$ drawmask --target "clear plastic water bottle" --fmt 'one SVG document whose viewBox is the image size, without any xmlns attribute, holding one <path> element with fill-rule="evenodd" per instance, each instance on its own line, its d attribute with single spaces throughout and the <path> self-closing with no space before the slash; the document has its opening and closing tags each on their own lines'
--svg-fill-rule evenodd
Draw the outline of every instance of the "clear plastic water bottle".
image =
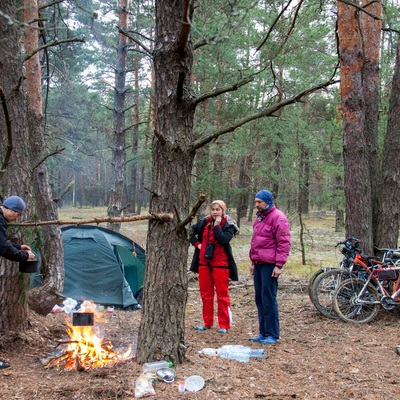
<svg viewBox="0 0 400 400">
<path fill-rule="evenodd" d="M 252 358 L 263 358 L 265 356 L 265 352 L 264 349 L 260 348 L 261 349 L 251 349 L 250 356 Z"/>
<path fill-rule="evenodd" d="M 230 360 L 234 360 L 242 362 L 249 362 L 250 360 L 250 356 L 249 354 L 245 352 L 235 351 L 229 351 L 228 353 L 227 351 L 227 356 L 226 358 Z"/>
<path fill-rule="evenodd" d="M 264 349 L 252 349 L 252 348 L 248 346 L 238 345 L 225 345 L 217 349 L 218 356 L 222 358 L 229 358 L 233 359 L 232 355 L 235 354 L 241 354 L 248 355 L 250 359 L 251 358 L 262 358 L 266 355 Z M 248 358 L 246 357 L 240 357 L 243 358 Z"/>
<path fill-rule="evenodd" d="M 199 350 L 199 354 L 201 354 L 209 356 L 218 356 L 218 352 L 217 349 L 211 348 L 203 348 L 200 352 Z"/>
<path fill-rule="evenodd" d="M 228 345 L 224 346 L 220 347 L 222 348 L 217 349 L 217 355 L 221 358 L 223 358 L 231 360 L 235 360 L 243 362 L 249 362 L 250 358 L 250 351 L 245 348 L 247 347 L 240 345 Z"/>
<path fill-rule="evenodd" d="M 156 361 L 150 362 L 143 364 L 143 371 L 144 373 L 148 372 L 152 372 L 154 373 L 163 368 L 169 368 L 173 366 L 173 364 L 174 363 L 163 360 L 159 361 Z"/>
</svg>

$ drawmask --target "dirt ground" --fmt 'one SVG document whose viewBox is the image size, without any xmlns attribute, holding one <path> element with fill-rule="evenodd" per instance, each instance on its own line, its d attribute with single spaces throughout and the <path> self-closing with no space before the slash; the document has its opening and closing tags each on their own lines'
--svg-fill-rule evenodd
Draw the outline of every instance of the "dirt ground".
<svg viewBox="0 0 400 400">
<path fill-rule="evenodd" d="M 175 367 L 177 377 L 173 383 L 156 382 L 154 399 L 272 399 L 276 400 L 297 399 L 400 399 L 400 388 L 399 377 L 400 357 L 395 350 L 400 339 L 399 312 L 382 311 L 373 322 L 359 326 L 326 319 L 318 314 L 309 300 L 304 282 L 298 282 L 281 280 L 279 295 L 281 322 L 281 340 L 279 344 L 265 347 L 266 357 L 245 362 L 200 356 L 197 352 L 206 347 L 217 347 L 227 344 L 244 344 L 256 348 L 260 347 L 249 342 L 247 338 L 258 333 L 253 288 L 248 276 L 231 287 L 233 315 L 233 328 L 225 335 L 218 334 L 215 328 L 204 332 L 198 332 L 193 328 L 201 323 L 201 304 L 196 279 L 191 280 L 186 322 L 186 339 L 188 362 Z M 74 400 L 87 399 L 135 399 L 134 384 L 142 369 L 133 359 L 105 368 L 80 372 L 44 368 L 39 358 L 54 350 L 58 340 L 66 339 L 65 324 L 65 314 L 51 314 L 46 317 L 33 317 L 31 330 L 23 335 L 16 335 L 10 339 L 0 338 L 0 355 L 13 366 L 0 372 L 0 399 Z M 112 314 L 105 314 L 105 322 L 97 326 L 111 341 L 116 349 L 136 342 L 141 311 L 116 311 Z M 205 387 L 197 392 L 178 392 L 178 381 L 193 375 L 201 375 L 205 381 Z"/>
</svg>

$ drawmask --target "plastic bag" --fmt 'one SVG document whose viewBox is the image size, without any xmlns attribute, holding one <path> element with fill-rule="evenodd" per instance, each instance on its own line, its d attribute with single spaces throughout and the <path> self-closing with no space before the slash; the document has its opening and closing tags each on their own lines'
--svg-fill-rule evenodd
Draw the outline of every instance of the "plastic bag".
<svg viewBox="0 0 400 400">
<path fill-rule="evenodd" d="M 149 373 L 144 373 L 139 376 L 135 382 L 135 398 L 140 398 L 148 396 L 154 395 L 156 394 L 155 390 L 153 386 L 153 374 Z"/>
</svg>

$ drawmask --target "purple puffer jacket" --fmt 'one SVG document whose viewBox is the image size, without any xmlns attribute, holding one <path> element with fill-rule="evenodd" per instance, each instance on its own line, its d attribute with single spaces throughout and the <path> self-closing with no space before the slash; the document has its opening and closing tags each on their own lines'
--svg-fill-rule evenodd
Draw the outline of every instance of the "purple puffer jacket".
<svg viewBox="0 0 400 400">
<path fill-rule="evenodd" d="M 281 267 L 286 263 L 290 250 L 291 241 L 290 230 L 290 226 L 287 218 L 285 214 L 274 206 L 259 216 L 253 223 L 253 233 L 249 255 L 253 264 L 260 264 L 269 263 Z"/>
</svg>

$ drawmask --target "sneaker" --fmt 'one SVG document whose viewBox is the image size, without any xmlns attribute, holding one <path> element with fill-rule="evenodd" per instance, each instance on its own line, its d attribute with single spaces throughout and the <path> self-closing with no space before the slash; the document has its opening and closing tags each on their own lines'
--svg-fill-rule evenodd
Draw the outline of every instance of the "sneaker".
<svg viewBox="0 0 400 400">
<path fill-rule="evenodd" d="M 0 369 L 5 369 L 10 367 L 11 366 L 2 361 L 0 361 Z"/>
<path fill-rule="evenodd" d="M 209 329 L 212 327 L 204 326 L 199 326 L 195 328 L 197 331 L 204 331 Z"/>
<path fill-rule="evenodd" d="M 222 328 L 218 330 L 218 333 L 222 334 L 226 334 L 228 331 L 229 330 L 225 329 Z"/>
<path fill-rule="evenodd" d="M 275 344 L 278 343 L 278 339 L 273 338 L 272 336 L 269 336 L 261 340 L 259 340 L 260 345 L 261 344 L 265 344 L 267 345 L 271 344 Z"/>
<path fill-rule="evenodd" d="M 261 334 L 260 333 L 257 337 L 253 337 L 249 338 L 249 341 L 256 342 L 261 342 L 259 341 L 263 340 L 267 338 Z"/>
</svg>

